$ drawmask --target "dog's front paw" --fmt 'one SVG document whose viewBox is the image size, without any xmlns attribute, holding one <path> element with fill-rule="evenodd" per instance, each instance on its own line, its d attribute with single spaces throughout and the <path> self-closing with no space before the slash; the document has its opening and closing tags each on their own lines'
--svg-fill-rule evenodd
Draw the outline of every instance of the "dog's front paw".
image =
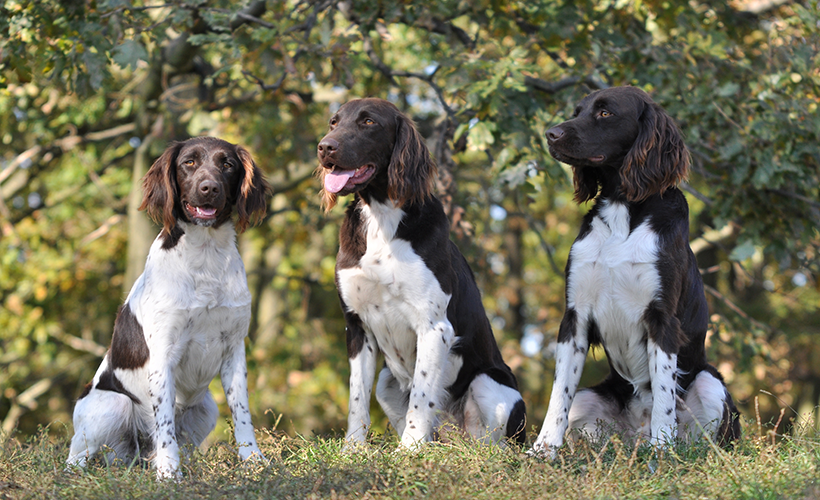
<svg viewBox="0 0 820 500">
<path fill-rule="evenodd" d="M 536 441 L 531 448 L 527 451 L 527 455 L 532 458 L 537 458 L 545 460 L 550 461 L 554 460 L 557 454 L 558 446 L 552 446 L 544 442 Z"/>
<path fill-rule="evenodd" d="M 67 459 L 66 464 L 65 470 L 68 471 L 78 468 L 85 468 L 88 460 L 88 454 L 84 452 L 85 453 L 79 453 L 75 455 L 71 456 Z"/>
<path fill-rule="evenodd" d="M 342 453 L 349 454 L 354 454 L 362 451 L 368 448 L 369 444 L 364 440 L 355 439 L 347 437 L 344 442 L 342 449 Z"/>
<path fill-rule="evenodd" d="M 178 454 L 163 453 L 159 450 L 154 460 L 154 464 L 156 471 L 157 479 L 161 481 L 166 480 L 179 480 L 182 478 L 182 474 L 179 468 L 179 463 Z"/>
<path fill-rule="evenodd" d="M 240 458 L 244 461 L 259 462 L 268 462 L 264 455 L 258 447 L 259 446 L 241 446 L 239 449 L 239 454 Z"/>
<path fill-rule="evenodd" d="M 431 437 L 427 435 L 415 435 L 412 433 L 405 431 L 402 436 L 399 447 L 399 451 L 412 452 L 416 452 L 420 450 L 425 443 L 431 441 Z"/>
<path fill-rule="evenodd" d="M 182 473 L 176 466 L 176 464 L 168 464 L 164 465 L 157 465 L 156 470 L 157 481 L 180 481 L 182 478 Z"/>
</svg>

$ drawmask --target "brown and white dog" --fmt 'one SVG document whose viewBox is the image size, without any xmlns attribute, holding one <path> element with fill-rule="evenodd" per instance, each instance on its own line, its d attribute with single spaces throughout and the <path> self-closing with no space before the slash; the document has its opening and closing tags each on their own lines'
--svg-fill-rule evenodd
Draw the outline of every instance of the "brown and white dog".
<svg viewBox="0 0 820 500">
<path fill-rule="evenodd" d="M 437 168 L 412 121 L 386 100 L 370 98 L 348 101 L 329 119 L 330 130 L 318 145 L 319 174 L 322 179 L 324 203 L 329 210 L 340 196 L 356 193 L 341 227 L 336 269 L 336 282 L 346 321 L 347 346 L 351 370 L 347 443 L 364 443 L 371 423 L 369 409 L 379 350 L 384 354 L 386 366 L 380 372 L 375 396 L 400 436 L 402 446 L 410 449 L 432 439 L 442 420 L 452 421 L 475 438 L 498 443 L 508 439 L 524 443 L 525 406 L 510 368 L 503 361 L 482 304 L 480 294 L 469 266 L 449 236 L 449 222 L 439 200 L 431 192 Z"/>
<path fill-rule="evenodd" d="M 551 457 L 562 444 L 568 426 L 576 434 L 598 435 L 613 430 L 657 444 L 667 444 L 677 437 L 694 438 L 704 434 L 724 444 L 740 436 L 737 410 L 718 370 L 706 362 L 705 341 L 709 313 L 697 264 L 689 245 L 689 215 L 687 202 L 676 184 L 688 174 L 689 157 L 681 135 L 671 118 L 644 91 L 630 86 L 595 91 L 578 103 L 573 118 L 546 131 L 551 156 L 573 167 L 576 202 L 596 200 L 584 219 L 578 236 L 572 246 L 566 267 L 566 309 L 558 334 L 555 375 L 548 411 L 531 453 Z M 576 392 L 590 344 L 604 346 L 611 372 L 601 384 Z"/>
<path fill-rule="evenodd" d="M 172 144 L 152 166 L 143 180 L 144 198 L 141 207 L 165 226 L 151 247 L 143 274 L 137 279 L 117 316 L 110 348 L 91 383 L 87 385 L 74 410 L 74 430 L 68 463 L 81 466 L 100 451 L 109 463 L 117 457 L 127 463 L 138 458 L 152 458 L 159 479 L 178 475 L 180 445 L 198 446 L 215 427 L 219 411 L 207 387 L 219 373 L 233 418 L 240 458 L 263 457 L 257 445 L 249 411 L 244 339 L 247 335 L 251 311 L 251 301 L 244 266 L 237 249 L 235 227 L 241 231 L 265 213 L 269 187 L 246 149 L 216 138 L 200 137 Z M 235 226 L 231 219 L 234 210 L 238 215 Z"/>
</svg>

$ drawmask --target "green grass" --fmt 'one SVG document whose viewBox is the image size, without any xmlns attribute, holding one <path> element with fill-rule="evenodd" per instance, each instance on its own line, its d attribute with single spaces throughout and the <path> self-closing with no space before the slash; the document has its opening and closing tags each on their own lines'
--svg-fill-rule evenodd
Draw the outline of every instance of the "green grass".
<svg viewBox="0 0 820 500">
<path fill-rule="evenodd" d="M 626 446 L 616 438 L 600 444 L 580 444 L 573 450 L 565 447 L 553 463 L 532 459 L 519 451 L 486 446 L 467 440 L 425 446 L 420 453 L 397 452 L 396 436 L 376 436 L 369 446 L 350 453 L 343 452 L 341 438 L 291 437 L 278 433 L 259 433 L 260 446 L 271 462 L 263 464 L 241 463 L 230 444 L 222 442 L 212 445 L 203 453 L 196 451 L 183 463 L 184 477 L 178 482 L 156 482 L 153 470 L 141 467 L 91 465 L 85 470 L 64 470 L 68 442 L 65 430 L 54 427 L 26 440 L 11 438 L 0 444 L 0 499 L 45 498 L 177 498 L 181 499 L 210 498 L 356 498 L 530 499 L 603 498 L 721 499 L 736 498 L 763 499 L 820 499 L 820 442 L 815 434 L 799 437 L 745 436 L 732 451 L 718 450 L 706 442 L 678 446 L 661 454 L 648 446 Z"/>
</svg>

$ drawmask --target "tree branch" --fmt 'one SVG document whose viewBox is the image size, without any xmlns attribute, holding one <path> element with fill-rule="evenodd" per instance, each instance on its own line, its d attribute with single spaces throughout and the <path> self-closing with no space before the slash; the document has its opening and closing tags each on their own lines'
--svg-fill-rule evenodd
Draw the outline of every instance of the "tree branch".
<svg viewBox="0 0 820 500">
<path fill-rule="evenodd" d="M 714 288 L 704 283 L 704 289 L 709 293 L 722 302 L 730 309 L 738 315 L 760 329 L 770 334 L 776 333 L 776 330 L 772 327 L 753 318 L 733 302 Z"/>
<path fill-rule="evenodd" d="M 684 191 L 690 194 L 707 205 L 708 206 L 714 206 L 714 201 L 701 193 L 686 182 L 680 182 L 680 188 Z"/>
<path fill-rule="evenodd" d="M 12 399 L 12 404 L 0 428 L 3 435 L 8 436 L 14 429 L 17 425 L 19 419 L 26 409 L 31 410 L 37 407 L 36 399 L 49 390 L 54 383 L 54 379 L 44 379 L 37 382 L 16 397 Z"/>
<path fill-rule="evenodd" d="M 264 91 L 275 91 L 279 89 L 283 83 L 286 77 L 287 73 L 283 72 L 277 82 L 273 84 L 266 84 L 263 79 L 257 76 L 246 70 L 243 70 L 242 73 L 249 81 L 253 81 Z"/>
<path fill-rule="evenodd" d="M 421 28 L 433 33 L 444 35 L 454 35 L 464 47 L 471 51 L 475 49 L 476 43 L 469 35 L 466 31 L 454 25 L 449 21 L 445 21 L 430 15 L 410 22 L 404 14 L 399 20 L 406 25 Z"/>
<path fill-rule="evenodd" d="M 526 212 L 522 212 L 509 215 L 516 215 L 524 218 L 529 226 L 539 239 L 540 244 L 547 256 L 551 267 L 554 272 L 563 279 L 565 279 L 565 275 L 555 261 L 555 248 L 543 237 L 543 233 L 546 231 L 546 227 L 539 221 L 536 221 L 532 215 Z"/>
<path fill-rule="evenodd" d="M 700 237 L 695 239 L 690 242 L 690 247 L 695 255 L 697 255 L 702 251 L 713 246 L 720 245 L 729 240 L 737 236 L 740 232 L 740 227 L 736 224 L 730 223 L 719 230 L 711 230 L 705 233 Z"/>
<path fill-rule="evenodd" d="M 540 78 L 529 76 L 525 76 L 525 85 L 542 92 L 549 94 L 553 94 L 568 87 L 580 84 L 585 84 L 594 89 L 601 89 L 610 87 L 606 83 L 598 79 L 591 75 L 584 77 L 575 76 L 565 78 L 556 82 L 549 82 Z"/>
</svg>

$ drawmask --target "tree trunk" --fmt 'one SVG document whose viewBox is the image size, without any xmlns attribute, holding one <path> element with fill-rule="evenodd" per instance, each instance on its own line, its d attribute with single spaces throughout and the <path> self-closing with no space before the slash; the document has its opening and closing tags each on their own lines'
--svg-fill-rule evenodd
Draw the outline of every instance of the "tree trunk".
<svg viewBox="0 0 820 500">
<path fill-rule="evenodd" d="M 138 210 L 141 203 L 143 194 L 140 182 L 151 164 L 150 147 L 154 140 L 154 135 L 148 134 L 136 151 L 132 176 L 132 188 L 127 209 L 128 231 L 128 243 L 127 266 L 123 285 L 124 293 L 128 293 L 136 280 L 143 271 L 150 247 L 157 233 L 157 228 L 147 216 Z"/>
</svg>

